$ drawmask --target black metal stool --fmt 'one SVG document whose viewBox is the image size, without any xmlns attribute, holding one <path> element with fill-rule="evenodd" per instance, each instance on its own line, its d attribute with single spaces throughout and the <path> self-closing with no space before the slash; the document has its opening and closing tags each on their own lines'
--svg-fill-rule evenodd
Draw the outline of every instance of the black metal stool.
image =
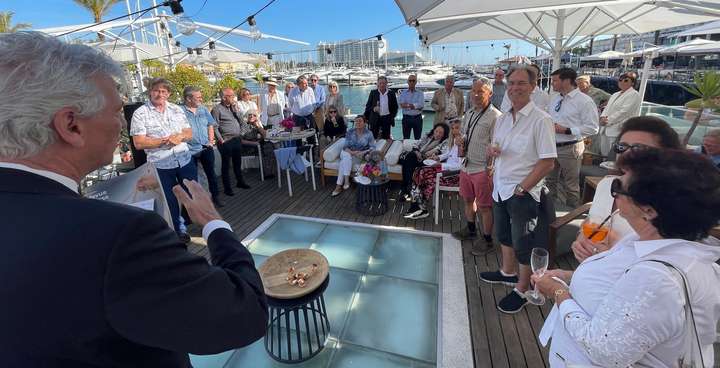
<svg viewBox="0 0 720 368">
<path fill-rule="evenodd" d="M 330 330 L 330 326 L 325 305 L 323 294 L 329 283 L 329 274 L 323 283 L 311 293 L 296 299 L 279 299 L 267 296 L 267 300 L 269 308 L 269 322 L 264 340 L 266 352 L 274 359 L 283 363 L 297 363 L 305 361 L 318 354 L 324 347 Z M 304 323 L 306 337 L 303 338 L 301 328 Z"/>
<path fill-rule="evenodd" d="M 380 179 L 379 181 L 366 184 L 358 183 L 356 198 L 356 210 L 361 214 L 368 216 L 378 216 L 386 213 L 388 209 L 387 186 L 389 179 Z"/>
</svg>

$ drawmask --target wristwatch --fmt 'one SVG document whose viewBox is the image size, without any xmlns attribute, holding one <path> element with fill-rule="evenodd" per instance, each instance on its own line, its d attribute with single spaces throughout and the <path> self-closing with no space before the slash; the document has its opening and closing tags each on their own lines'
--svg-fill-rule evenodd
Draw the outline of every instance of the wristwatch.
<svg viewBox="0 0 720 368">
<path fill-rule="evenodd" d="M 521 195 L 523 195 L 528 192 L 521 186 L 521 185 L 517 184 L 514 190 L 514 194 Z"/>
<path fill-rule="evenodd" d="M 571 129 L 570 128 L 566 128 L 565 130 L 565 134 L 567 135 L 571 135 L 572 133 Z"/>
<path fill-rule="evenodd" d="M 568 293 L 568 290 L 564 288 L 560 288 L 560 289 L 555 290 L 554 295 L 554 299 L 556 300 L 560 297 Z"/>
</svg>

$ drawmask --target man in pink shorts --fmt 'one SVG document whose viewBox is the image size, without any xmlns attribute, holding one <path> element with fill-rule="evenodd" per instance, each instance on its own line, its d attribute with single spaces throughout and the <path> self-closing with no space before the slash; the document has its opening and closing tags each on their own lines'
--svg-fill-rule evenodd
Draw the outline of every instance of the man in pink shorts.
<svg viewBox="0 0 720 368">
<path fill-rule="evenodd" d="M 492 182 L 488 173 L 489 164 L 487 154 L 487 148 L 491 145 L 492 134 L 496 120 L 502 113 L 491 105 L 492 85 L 488 79 L 480 78 L 474 82 L 470 93 L 473 107 L 465 113 L 462 128 L 465 139 L 465 159 L 460 176 L 460 194 L 464 201 L 464 210 L 467 226 L 451 235 L 460 240 L 472 240 L 477 238 L 476 214 L 479 209 L 483 227 L 482 232 L 484 240 L 491 246 L 492 242 L 491 232 L 493 224 L 492 209 Z"/>
</svg>

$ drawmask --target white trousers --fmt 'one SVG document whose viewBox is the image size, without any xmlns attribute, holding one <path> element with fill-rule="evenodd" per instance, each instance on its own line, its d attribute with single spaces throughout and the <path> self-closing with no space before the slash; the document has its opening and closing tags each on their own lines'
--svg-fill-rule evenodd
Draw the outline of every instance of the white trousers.
<svg viewBox="0 0 720 368">
<path fill-rule="evenodd" d="M 340 154 L 340 160 L 338 166 L 337 185 L 343 185 L 345 177 L 350 175 L 354 164 L 358 164 L 362 161 L 358 157 L 354 157 L 349 153 L 344 150 Z"/>
</svg>

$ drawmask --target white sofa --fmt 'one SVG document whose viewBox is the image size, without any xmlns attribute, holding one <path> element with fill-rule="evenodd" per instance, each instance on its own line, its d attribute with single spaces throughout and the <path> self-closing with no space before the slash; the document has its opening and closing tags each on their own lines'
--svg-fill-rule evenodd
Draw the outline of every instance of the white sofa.
<svg viewBox="0 0 720 368">
<path fill-rule="evenodd" d="M 337 176 L 337 171 L 339 163 L 339 157 L 345 143 L 345 138 L 340 138 L 334 142 L 328 147 L 325 149 L 321 155 L 321 184 L 325 186 L 325 176 Z M 381 139 L 380 140 L 376 140 L 375 149 L 383 153 L 387 151 L 388 147 L 394 141 Z M 354 166 L 353 170 L 357 170 L 358 168 Z"/>
</svg>

